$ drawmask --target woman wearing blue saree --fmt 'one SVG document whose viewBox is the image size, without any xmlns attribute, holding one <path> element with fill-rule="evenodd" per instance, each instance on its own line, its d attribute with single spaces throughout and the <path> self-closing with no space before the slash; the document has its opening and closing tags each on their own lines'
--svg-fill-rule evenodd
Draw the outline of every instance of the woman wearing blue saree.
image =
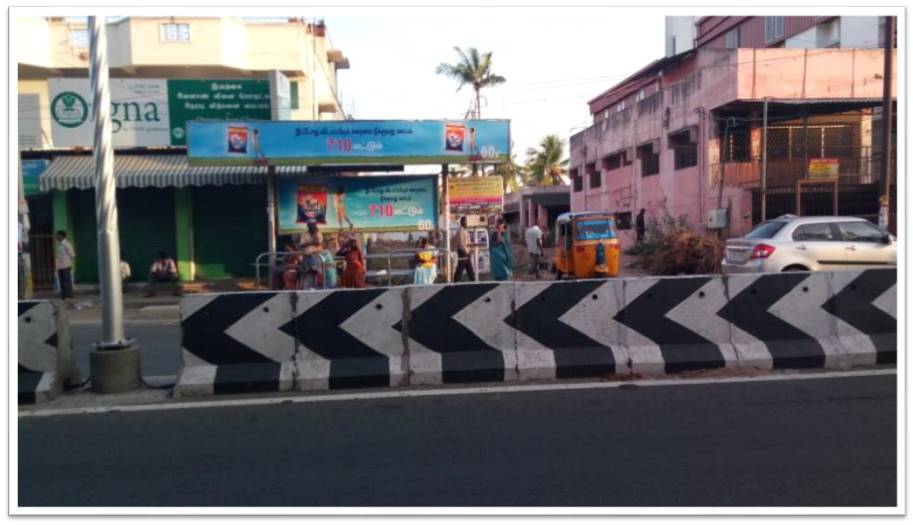
<svg viewBox="0 0 913 525">
<path fill-rule="evenodd" d="M 496 230 L 492 233 L 489 244 L 492 278 L 497 281 L 512 280 L 512 274 L 513 260 L 509 235 L 504 219 L 500 218 L 497 223 Z"/>
</svg>

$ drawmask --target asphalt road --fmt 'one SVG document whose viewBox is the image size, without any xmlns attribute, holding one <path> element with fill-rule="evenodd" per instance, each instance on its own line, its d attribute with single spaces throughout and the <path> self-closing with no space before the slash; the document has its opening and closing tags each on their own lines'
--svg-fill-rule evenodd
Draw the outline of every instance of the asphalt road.
<svg viewBox="0 0 913 525">
<path fill-rule="evenodd" d="M 136 339 L 141 351 L 141 369 L 144 377 L 155 376 L 172 376 L 177 374 L 181 362 L 180 345 L 180 325 L 175 321 L 125 321 L 125 333 L 127 337 Z M 90 367 L 89 355 L 94 345 L 101 337 L 101 323 L 90 323 L 71 324 L 70 328 L 73 345 L 74 359 L 83 380 L 89 377 Z"/>
<path fill-rule="evenodd" d="M 885 506 L 896 505 L 896 379 L 895 375 L 849 378 L 426 397 L 137 412 L 19 419 L 19 505 L 24 506 L 259 506 Z"/>
</svg>

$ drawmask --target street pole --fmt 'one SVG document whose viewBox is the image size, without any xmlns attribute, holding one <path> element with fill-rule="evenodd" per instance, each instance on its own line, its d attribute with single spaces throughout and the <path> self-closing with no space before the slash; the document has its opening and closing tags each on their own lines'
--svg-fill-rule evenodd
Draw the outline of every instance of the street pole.
<svg viewBox="0 0 913 525">
<path fill-rule="evenodd" d="M 884 29 L 884 64 L 882 118 L 882 136 L 881 173 L 882 185 L 881 208 L 887 230 L 896 233 L 896 228 L 891 219 L 891 202 L 890 198 L 891 190 L 891 177 L 890 164 L 892 151 L 891 144 L 891 125 L 893 118 L 892 91 L 894 34 L 894 18 L 886 15 Z"/>
<path fill-rule="evenodd" d="M 90 73 L 93 92 L 93 116 L 95 120 L 94 153 L 98 258 L 102 308 L 102 338 L 90 356 L 91 379 L 94 391 L 106 393 L 122 392 L 139 388 L 139 348 L 124 336 L 123 315 L 123 302 L 120 271 L 120 253 L 112 139 L 111 101 L 108 80 L 107 45 L 104 17 L 90 16 Z"/>
<path fill-rule="evenodd" d="M 763 120 L 762 143 L 762 158 L 761 181 L 761 222 L 766 221 L 767 180 L 767 148 L 768 126 L 768 97 L 765 96 L 763 106 Z"/>
<path fill-rule="evenodd" d="M 442 164 L 442 173 L 444 200 L 444 234 L 446 254 L 445 263 L 445 267 L 446 283 L 452 283 L 451 249 L 450 218 L 449 174 L 449 164 Z"/>
<path fill-rule="evenodd" d="M 268 235 L 269 267 L 270 289 L 272 286 L 272 273 L 276 265 L 277 239 L 276 210 L 276 174 L 274 166 L 268 166 L 267 173 L 267 208 L 269 237 Z"/>
</svg>

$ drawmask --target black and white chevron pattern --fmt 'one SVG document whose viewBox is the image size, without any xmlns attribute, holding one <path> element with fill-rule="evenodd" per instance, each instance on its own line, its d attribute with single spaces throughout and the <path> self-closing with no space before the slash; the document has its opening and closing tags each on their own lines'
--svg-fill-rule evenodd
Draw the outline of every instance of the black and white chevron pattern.
<svg viewBox="0 0 913 525">
<path fill-rule="evenodd" d="M 182 302 L 185 366 L 179 385 L 192 377 L 210 393 L 269 389 L 322 389 L 600 377 L 622 374 L 669 374 L 726 367 L 789 368 L 843 368 L 896 362 L 896 269 L 878 269 L 852 272 L 767 274 L 542 282 L 476 283 L 334 291 L 247 293 L 189 297 Z"/>
<path fill-rule="evenodd" d="M 18 399 L 20 404 L 27 404 L 50 400 L 57 396 L 61 389 L 61 382 L 57 317 L 54 304 L 50 301 L 18 301 Z"/>
</svg>

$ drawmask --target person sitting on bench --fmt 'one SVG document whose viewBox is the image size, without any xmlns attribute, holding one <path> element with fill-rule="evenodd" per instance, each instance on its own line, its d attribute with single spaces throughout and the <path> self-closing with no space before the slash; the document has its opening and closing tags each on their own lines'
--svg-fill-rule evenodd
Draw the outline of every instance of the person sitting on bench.
<svg viewBox="0 0 913 525">
<path fill-rule="evenodd" d="M 146 297 L 150 297 L 155 295 L 155 290 L 157 283 L 176 283 L 178 280 L 177 268 L 174 260 L 169 257 L 165 252 L 159 252 L 150 269 Z M 175 295 L 179 294 L 176 290 Z"/>
</svg>

